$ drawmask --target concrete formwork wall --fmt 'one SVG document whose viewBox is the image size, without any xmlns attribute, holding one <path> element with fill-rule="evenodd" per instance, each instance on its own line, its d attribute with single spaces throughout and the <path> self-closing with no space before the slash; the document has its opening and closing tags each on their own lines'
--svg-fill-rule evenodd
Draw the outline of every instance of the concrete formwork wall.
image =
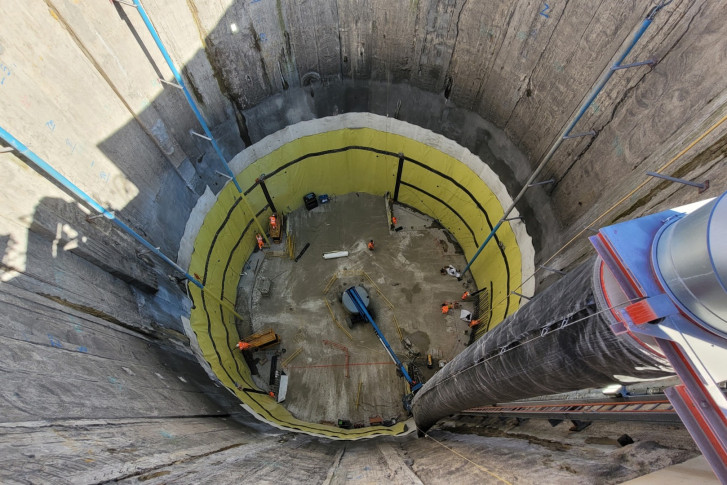
<svg viewBox="0 0 727 485">
<path fill-rule="evenodd" d="M 517 191 L 531 168 L 547 150 L 587 92 L 643 18 L 651 5 L 609 4 L 590 5 L 505 2 L 416 1 L 401 7 L 375 1 L 256 2 L 183 0 L 144 3 L 211 126 L 217 126 L 228 159 L 242 147 L 294 122 L 349 111 L 368 111 L 393 116 L 446 135 L 481 156 L 492 130 L 470 131 L 468 110 L 497 125 L 522 149 L 529 161 L 499 160 L 498 172 Z M 5 82 L 3 123 L 66 171 L 71 178 L 123 213 L 172 253 L 185 215 L 206 182 L 219 189 L 225 181 L 213 172 L 221 168 L 215 157 L 202 158 L 208 146 L 188 133 L 199 129 L 179 91 L 157 81 L 172 76 L 135 10 L 125 5 L 37 0 L 2 8 L 8 26 L 0 36 Z M 646 170 L 656 169 L 720 116 L 727 86 L 718 67 L 724 60 L 725 27 L 718 7 L 704 2 L 672 2 L 660 14 L 627 61 L 657 58 L 657 66 L 620 71 L 587 112 L 575 131 L 597 130 L 597 136 L 567 141 L 542 176 L 555 179 L 557 185 L 530 191 L 528 202 L 537 207 L 548 194 L 563 227 L 582 227 L 644 180 Z M 724 188 L 719 182 L 724 141 L 715 133 L 668 170 L 686 178 L 712 178 L 714 194 Z M 643 210 L 692 200 L 693 192 L 680 186 L 653 183 L 610 216 L 637 215 Z M 547 258 L 563 240 L 545 240 Z M 435 94 L 423 103 L 420 90 Z M 41 31 L 43 42 L 31 41 Z M 566 229 L 563 241 L 574 232 Z"/>
<path fill-rule="evenodd" d="M 324 436 L 349 439 L 406 432 L 405 425 L 344 430 L 328 425 L 301 421 L 257 388 L 247 364 L 235 347 L 239 339 L 234 316 L 223 302 L 236 302 L 239 276 L 255 245 L 255 234 L 258 230 L 252 218 L 254 214 L 264 221 L 273 211 L 257 182 L 263 173 L 271 203 L 285 215 L 302 206 L 304 195 L 310 192 L 335 196 L 361 192 L 390 197 L 433 217 L 455 236 L 466 258 L 471 258 L 504 210 L 512 201 L 494 173 L 468 151 L 443 137 L 409 124 L 369 114 L 351 114 L 297 124 L 268 137 L 234 159 L 231 164 L 246 195 L 246 201 L 242 200 L 232 184 L 227 185 L 212 204 L 205 195 L 188 222 L 178 260 L 205 285 L 204 291 L 189 283 L 189 292 L 194 302 L 187 334 L 196 345 L 197 355 L 223 385 L 238 397 L 251 412 L 276 426 Z M 522 281 L 534 271 L 532 242 L 520 221 L 502 227 L 493 243 L 487 247 L 472 266 L 471 273 L 478 288 L 491 288 L 491 309 L 482 316 L 483 326 L 492 327 L 517 310 L 521 300 L 509 294 L 514 287 L 531 294 L 534 288 L 534 281 Z"/>
<path fill-rule="evenodd" d="M 206 53 L 212 69 L 234 107 L 245 109 L 262 104 L 269 95 L 282 93 L 275 106 L 253 112 L 246 121 L 253 141 L 299 119 L 360 110 L 392 115 L 448 135 L 475 151 L 475 141 L 460 140 L 466 130 L 446 126 L 463 121 L 447 116 L 454 106 L 473 111 L 506 131 L 534 165 L 548 149 L 594 83 L 631 36 L 652 5 L 635 8 L 630 4 L 561 5 L 538 2 L 492 3 L 444 1 L 411 2 L 404 7 L 373 1 L 365 2 L 283 2 L 261 1 L 202 10 L 196 3 L 191 11 L 201 35 L 209 40 Z M 655 169 L 706 128 L 705 122 L 721 109 L 726 85 L 715 66 L 724 60 L 724 27 L 718 8 L 706 3 L 674 2 L 658 14 L 651 27 L 626 62 L 653 58 L 659 62 L 654 68 L 642 67 L 619 72 L 589 110 L 575 131 L 597 130 L 598 136 L 569 141 L 556 156 L 543 178 L 555 178 L 558 184 L 549 190 L 564 226 L 589 220 L 628 191 L 626 177 L 641 181 L 646 170 Z M 397 90 L 397 82 L 434 93 L 450 103 L 428 113 L 421 111 L 416 93 Z M 680 175 L 696 177 L 715 169 L 718 153 L 680 171 Z M 660 186 L 655 199 L 662 202 L 678 189 Z M 351 81 L 344 92 L 316 91 L 342 82 Z M 316 100 L 301 100 L 297 86 L 307 87 Z M 685 190 L 675 196 L 684 202 L 694 195 Z M 711 137 L 700 147 L 705 150 L 720 137 Z M 633 210 L 652 207 L 643 200 Z M 233 52 L 224 46 L 244 46 Z M 187 16 L 183 9 L 174 15 Z"/>
<path fill-rule="evenodd" d="M 563 4 L 535 2 L 413 1 L 398 7 L 382 1 L 256 1 L 148 0 L 143 2 L 229 159 L 242 148 L 294 122 L 352 111 L 368 111 L 408 121 L 454 139 L 491 166 L 514 195 L 599 76 L 650 8 L 629 3 Z M 178 90 L 158 82 L 172 77 L 135 10 L 125 5 L 75 0 L 34 0 L 0 3 L 0 124 L 167 253 L 175 255 L 189 212 L 207 184 L 217 192 L 227 180 L 214 173 L 222 168 L 205 141 L 188 134 L 200 128 Z M 727 87 L 724 71 L 727 36 L 724 12 L 717 3 L 676 1 L 665 7 L 627 61 L 657 58 L 658 65 L 618 72 L 575 130 L 597 129 L 597 136 L 566 142 L 542 176 L 556 179 L 556 186 L 531 190 L 520 209 L 536 242 L 537 263 L 545 261 L 564 242 L 626 195 L 627 200 L 600 220 L 601 224 L 717 194 L 726 189 L 724 125 L 666 170 L 668 174 L 713 184 L 701 197 L 692 188 L 654 181 L 630 196 L 632 189 L 724 115 Z M 155 325 L 179 329 L 180 291 L 166 280 L 167 268 L 148 269 L 135 253 L 136 245 L 108 226 L 84 221 L 88 211 L 10 153 L 0 153 L 4 213 L 0 221 L 3 305 L 23 309 L 50 302 L 55 315 L 73 312 L 150 333 Z M 7 338 L 8 347 L 29 345 L 37 352 L 54 351 L 57 337 L 47 321 L 38 327 L 31 311 L 14 312 L 15 333 Z M 564 268 L 584 253 L 587 243 L 583 240 L 553 265 Z M 46 373 L 30 371 L 21 382 L 24 387 L 44 382 Z M 87 397 L 105 398 L 114 383 L 88 390 Z M 87 347 L 73 329 L 67 333 L 69 347 Z M 521 152 L 495 134 L 502 127 Z M 98 382 L 107 377 L 101 368 L 89 367 Z M 105 415 L 89 408 L 87 418 Z M 26 348 L 11 359 L 29 355 Z M 103 336 L 94 324 L 89 332 Z M 558 218 L 551 218 L 549 200 Z"/>
</svg>

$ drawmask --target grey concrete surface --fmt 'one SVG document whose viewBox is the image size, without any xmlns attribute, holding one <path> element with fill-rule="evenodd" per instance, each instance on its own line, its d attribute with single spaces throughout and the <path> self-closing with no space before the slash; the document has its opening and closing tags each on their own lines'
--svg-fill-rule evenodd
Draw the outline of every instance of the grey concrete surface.
<svg viewBox="0 0 727 485">
<path fill-rule="evenodd" d="M 142 476 L 158 467 L 248 445 L 253 442 L 252 430 L 241 425 L 229 417 L 187 417 L 183 418 L 125 419 L 49 420 L 0 425 L 1 468 L 0 479 L 7 484 L 34 483 L 56 483 L 60 484 L 99 483 L 118 479 L 128 476 Z"/>
<path fill-rule="evenodd" d="M 225 128 L 219 139 L 228 159 L 242 147 L 293 122 L 349 111 L 370 111 L 406 120 L 450 137 L 489 162 L 514 193 L 592 85 L 644 16 L 649 5 L 545 6 L 532 1 L 489 6 L 476 2 L 415 2 L 405 9 L 391 10 L 376 0 L 360 3 L 326 0 L 302 6 L 294 2 L 241 2 L 229 0 L 214 4 L 177 0 L 173 2 L 146 2 L 149 12 L 210 124 Z M 173 233 L 181 229 L 185 210 L 156 219 L 157 204 L 191 187 L 221 186 L 219 160 L 201 155 L 210 147 L 187 132 L 198 127 L 177 89 L 158 83 L 158 77 L 169 79 L 169 72 L 135 11 L 121 4 L 84 6 L 36 0 L 4 9 L 3 61 L 11 72 L 2 88 L 8 104 L 1 120 L 22 139 L 29 140 L 90 190 L 102 194 L 163 246 L 175 252 Z M 556 187 L 533 189 L 519 211 L 542 220 L 541 208 L 551 197 L 562 231 L 559 238 L 545 230 L 535 241 L 544 258 L 645 179 L 645 171 L 656 169 L 721 116 L 726 86 L 716 66 L 725 60 L 720 12 L 706 2 L 678 2 L 664 8 L 628 60 L 655 57 L 659 65 L 619 72 L 579 124 L 578 130 L 596 129 L 598 136 L 568 141 L 542 176 L 557 179 Z M 671 168 L 685 178 L 712 178 L 712 196 L 724 190 L 721 134 L 717 131 Z M 609 220 L 695 199 L 694 190 L 670 184 L 654 182 L 605 218 Z M 522 164 L 506 153 L 485 156 L 497 143 L 486 123 L 502 128 L 527 157 Z M 45 31 L 48 42 L 34 43 L 23 53 L 12 39 L 37 31 Z M 578 245 L 559 264 L 566 267 L 586 249 Z M 47 92 L 54 104 L 41 105 L 40 92 Z M 196 169 L 180 177 L 173 172 L 182 166 Z M 164 180 L 158 175 L 167 170 L 173 175 Z M 71 76 L 61 74 L 71 64 Z"/>
<path fill-rule="evenodd" d="M 654 3 L 545 4 L 538 2 L 416 1 L 400 6 L 377 0 L 256 1 L 146 0 L 145 5 L 229 159 L 244 147 L 294 122 L 347 112 L 368 111 L 418 124 L 459 142 L 491 166 L 514 194 L 595 81 Z M 4 183 L 0 224 L 2 319 L 2 424 L 71 417 L 94 419 L 122 417 L 144 420 L 156 415 L 214 413 L 225 400 L 194 362 L 168 350 L 184 346 L 180 321 L 186 299 L 157 262 L 150 270 L 161 288 L 156 295 L 137 289 L 108 271 L 110 266 L 126 266 L 118 254 L 132 255 L 138 247 L 112 234 L 98 235 L 93 255 L 65 247 L 76 236 L 64 231 L 61 212 L 32 230 L 37 206 L 47 197 L 77 203 L 11 153 L 0 153 L 0 176 Z M 0 124 L 168 254 L 175 255 L 190 211 L 207 185 L 216 193 L 226 181 L 215 173 L 221 166 L 204 141 L 189 136 L 189 129 L 200 129 L 178 91 L 157 81 L 172 77 L 136 12 L 128 6 L 105 2 L 34 0 L 0 3 Z M 663 166 L 725 114 L 726 15 L 718 2 L 676 0 L 656 16 L 655 22 L 627 61 L 657 58 L 658 65 L 619 72 L 577 126 L 578 131 L 597 130 L 597 136 L 567 142 L 541 177 L 557 179 L 556 186 L 532 189 L 518 209 L 532 223 L 537 262 L 546 261 L 567 241 L 600 216 L 599 225 L 717 195 L 727 188 L 725 124 L 718 128 L 666 169 L 667 174 L 698 181 L 710 179 L 711 188 L 701 196 L 692 188 L 654 180 L 646 181 L 645 172 Z M 105 471 L 95 462 L 77 465 L 76 447 L 60 453 L 41 447 L 63 431 L 60 424 L 50 424 L 50 433 L 34 435 L 24 458 L 4 452 L 3 481 L 44 482 L 79 476 L 75 483 L 119 478 L 130 469 Z M 258 461 L 255 476 L 235 461 L 222 468 L 210 459 L 191 464 L 218 471 L 220 479 L 249 476 L 265 479 L 265 465 Z M 568 269 L 591 248 L 582 235 L 549 265 Z M 324 481 L 336 453 L 329 445 L 317 444 L 320 454 L 302 455 L 302 467 L 320 455 L 326 472 L 310 471 L 300 477 Z M 574 478 L 557 464 L 568 457 L 556 455 L 537 469 L 554 477 Z M 418 474 L 426 484 L 453 480 L 451 469 L 441 468 Z M 198 386 L 183 383 L 168 362 L 177 362 L 188 373 L 199 373 Z M 102 444 L 115 438 L 113 430 L 91 427 L 90 439 Z M 446 461 L 415 440 L 409 448 L 434 462 Z M 5 450 L 20 440 L 17 434 L 3 433 L 0 442 Z M 270 465 L 278 482 L 290 477 L 285 466 Z M 460 466 L 461 483 L 482 479 Z M 139 455 L 147 454 L 157 445 L 140 440 Z M 195 447 L 175 440 L 180 455 Z M 80 474 L 83 469 L 99 467 L 99 474 Z M 177 481 L 195 481 L 194 471 Z"/>
<path fill-rule="evenodd" d="M 0 359 L 3 371 L 1 394 L 3 401 L 3 422 L 96 418 L 149 417 L 228 414 L 231 403 L 211 382 L 196 362 L 184 350 L 178 333 L 176 341 L 173 334 L 165 335 L 149 331 L 144 333 L 115 321 L 92 315 L 82 309 L 78 310 L 4 283 L 1 294 L 3 307 L 1 333 Z"/>
<path fill-rule="evenodd" d="M 411 468 L 424 483 L 501 483 L 505 480 L 511 483 L 538 484 L 563 483 L 586 484 L 616 484 L 635 477 L 693 457 L 699 453 L 686 430 L 681 426 L 642 423 L 628 424 L 595 422 L 581 432 L 570 432 L 571 423 L 565 422 L 553 427 L 545 420 L 525 420 L 489 418 L 461 418 L 443 422 L 424 439 L 401 445 Z M 616 440 L 625 433 L 635 442 L 622 448 Z"/>
<path fill-rule="evenodd" d="M 0 428 L 4 436 L 13 437 L 12 447 L 5 441 L 2 446 L 3 482 L 104 483 L 114 481 L 125 483 L 188 483 L 240 481 L 244 483 L 392 483 L 396 484 L 481 483 L 593 483 L 614 484 L 695 456 L 698 452 L 684 428 L 663 425 L 623 424 L 597 422 L 579 433 L 570 432 L 567 422 L 552 428 L 545 420 L 524 421 L 470 418 L 445 421 L 424 439 L 405 438 L 335 444 L 303 435 L 261 433 L 227 418 L 201 418 L 134 420 L 95 420 L 39 423 Z M 616 439 L 626 433 L 635 441 L 622 448 Z"/>
<path fill-rule="evenodd" d="M 403 231 L 390 231 L 385 198 L 356 193 L 338 197 L 310 211 L 302 208 L 288 215 L 287 223 L 296 242 L 296 255 L 307 242 L 311 245 L 298 262 L 282 257 L 273 257 L 285 247 L 266 249 L 265 259 L 255 252 L 247 265 L 251 274 L 257 265 L 255 286 L 248 284 L 253 293 L 241 292 L 236 308 L 248 308 L 253 328 L 240 327 L 241 336 L 271 328 L 282 337 L 278 366 L 298 350 L 302 351 L 283 369 L 289 376 L 288 392 L 284 405 L 296 417 L 306 421 L 335 423 L 340 418 L 367 425 L 371 417 L 402 420 L 407 418 L 402 406 L 405 384 L 370 325 L 356 322 L 351 329 L 346 322 L 348 314 L 340 301 L 341 293 L 350 286 L 361 285 L 370 293 L 370 305 L 376 322 L 401 361 L 412 362 L 428 377 L 434 372 L 426 368 L 426 354 L 432 354 L 436 365 L 439 360 L 449 361 L 464 348 L 469 339 L 468 323 L 459 319 L 459 308 L 442 316 L 441 302 L 459 300 L 465 288 L 473 288 L 469 277 L 462 280 L 440 274 L 440 269 L 450 264 L 461 269 L 466 262 L 454 239 L 427 217 L 395 204 L 394 212 Z M 253 354 L 262 361 L 256 381 L 262 389 L 269 389 L 271 350 Z M 323 343 L 324 339 L 347 347 L 350 356 L 349 377 L 345 377 L 344 352 Z M 321 254 L 338 250 L 349 251 L 348 257 L 324 261 Z M 416 356 L 406 348 L 399 337 L 395 318 L 405 338 L 411 342 Z M 326 305 L 328 301 L 336 318 L 351 338 L 335 324 Z M 261 294 L 260 287 L 262 280 L 271 288 L 266 295 Z M 367 250 L 366 243 L 372 238 L 375 242 L 375 251 Z M 472 303 L 462 303 L 462 308 L 473 310 Z M 328 293 L 322 292 L 335 276 Z M 393 303 L 393 311 L 384 299 Z M 241 277 L 249 282 L 250 274 Z"/>
</svg>

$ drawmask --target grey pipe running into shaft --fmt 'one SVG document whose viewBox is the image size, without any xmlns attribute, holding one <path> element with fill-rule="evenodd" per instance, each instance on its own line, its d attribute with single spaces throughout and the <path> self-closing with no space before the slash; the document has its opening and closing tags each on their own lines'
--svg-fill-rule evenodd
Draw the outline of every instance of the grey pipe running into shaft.
<svg viewBox="0 0 727 485">
<path fill-rule="evenodd" d="M 594 258 L 587 261 L 542 293 L 462 352 L 426 383 L 412 401 L 412 410 L 418 430 L 425 432 L 441 418 L 474 407 L 587 388 L 604 386 L 617 382 L 624 383 L 670 376 L 674 374 L 668 362 L 629 337 L 616 335 L 609 326 L 608 309 L 595 294 L 600 260 Z"/>
</svg>

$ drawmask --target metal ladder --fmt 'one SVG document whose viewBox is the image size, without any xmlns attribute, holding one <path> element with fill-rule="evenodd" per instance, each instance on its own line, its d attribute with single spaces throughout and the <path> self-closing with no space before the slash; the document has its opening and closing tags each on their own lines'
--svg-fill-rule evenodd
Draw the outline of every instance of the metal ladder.
<svg viewBox="0 0 727 485">
<path fill-rule="evenodd" d="M 641 395 L 637 398 L 613 400 L 552 401 L 526 401 L 507 403 L 478 407 L 465 410 L 460 414 L 477 415 L 494 415 L 524 418 L 537 418 L 553 420 L 588 420 L 641 421 L 679 423 L 680 419 L 673 407 L 664 395 L 650 397 Z"/>
</svg>

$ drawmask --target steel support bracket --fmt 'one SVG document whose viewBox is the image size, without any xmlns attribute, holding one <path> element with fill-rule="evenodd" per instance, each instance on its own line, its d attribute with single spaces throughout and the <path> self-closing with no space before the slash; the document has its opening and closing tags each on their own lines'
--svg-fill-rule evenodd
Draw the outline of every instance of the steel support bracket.
<svg viewBox="0 0 727 485">
<path fill-rule="evenodd" d="M 612 72 L 613 71 L 631 68 L 646 65 L 653 67 L 658 62 L 654 59 L 648 59 L 648 60 L 627 64 L 619 65 L 615 65 L 610 68 Z"/>
<path fill-rule="evenodd" d="M 696 187 L 699 189 L 698 193 L 702 193 L 709 188 L 709 179 L 702 183 L 694 182 L 679 178 L 669 176 L 665 175 L 655 172 L 647 171 L 647 175 L 658 178 L 673 182 L 691 186 Z"/>
<path fill-rule="evenodd" d="M 631 304 L 625 307 L 622 312 L 627 314 L 631 322 L 636 325 L 654 322 L 661 318 L 680 313 L 677 308 L 666 294 L 662 294 L 647 298 Z"/>
<path fill-rule="evenodd" d="M 195 131 L 190 129 L 189 131 L 190 135 L 196 136 L 203 139 L 208 141 L 212 141 L 212 138 L 206 136 L 196 132 Z"/>
<path fill-rule="evenodd" d="M 176 88 L 180 90 L 183 90 L 182 86 L 176 83 L 168 81 L 162 78 L 158 78 L 158 80 L 159 82 L 170 86 Z"/>
<path fill-rule="evenodd" d="M 552 184 L 555 183 L 555 179 L 550 179 L 548 180 L 539 182 L 535 182 L 527 185 L 527 187 L 531 187 L 548 184 Z"/>
<path fill-rule="evenodd" d="M 86 219 L 87 222 L 91 223 L 93 220 L 104 217 L 108 217 L 105 214 L 101 213 L 93 215 L 91 215 L 87 216 Z M 115 211 L 107 211 L 111 214 L 115 216 Z"/>
<path fill-rule="evenodd" d="M 137 8 L 136 5 L 131 2 L 129 2 L 122 0 L 109 0 L 109 3 L 114 4 L 112 3 L 117 3 L 128 6 L 132 7 Z"/>
<path fill-rule="evenodd" d="M 137 249 L 136 251 L 136 255 L 138 258 L 142 258 L 141 257 L 154 252 L 152 249 L 148 249 L 140 250 Z M 158 252 L 160 249 L 160 247 L 154 247 L 154 250 L 155 248 Z"/>
</svg>

